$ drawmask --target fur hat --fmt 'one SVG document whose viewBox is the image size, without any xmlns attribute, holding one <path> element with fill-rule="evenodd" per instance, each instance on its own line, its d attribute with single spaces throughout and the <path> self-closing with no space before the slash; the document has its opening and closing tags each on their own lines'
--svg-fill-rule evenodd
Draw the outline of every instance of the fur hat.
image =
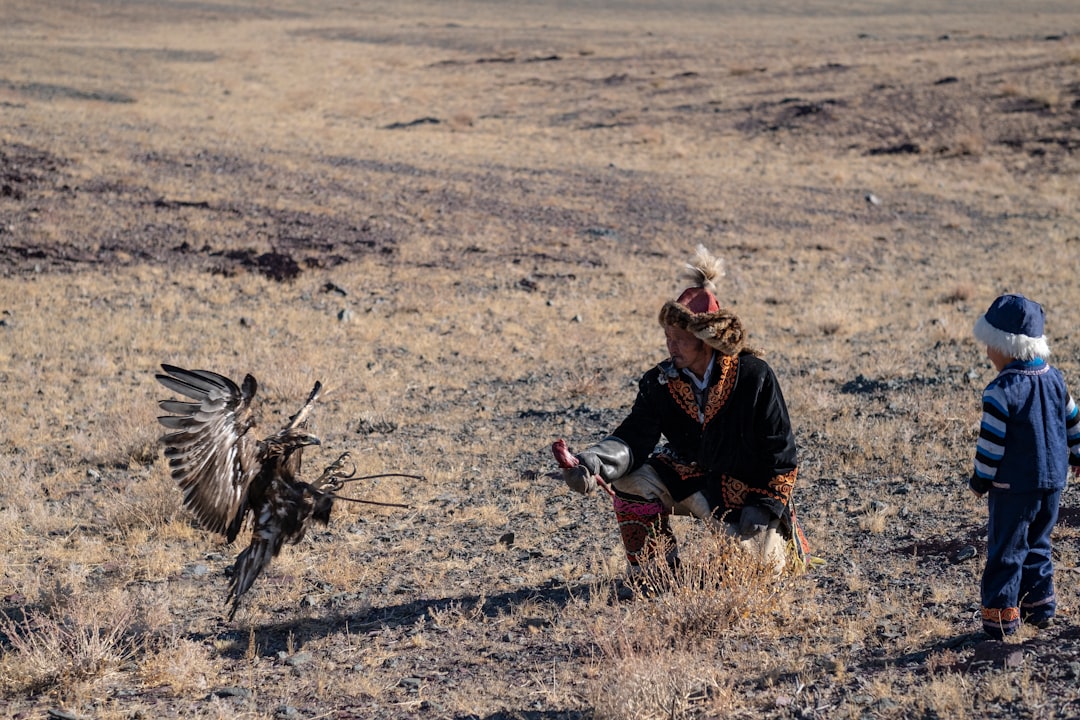
<svg viewBox="0 0 1080 720">
<path fill-rule="evenodd" d="M 1045 359 L 1049 357 L 1050 351 L 1044 333 L 1045 314 L 1041 305 L 1018 294 L 1006 294 L 995 299 L 986 313 L 979 317 L 974 327 L 974 335 L 979 341 L 1017 360 L 1028 361 L 1036 358 Z"/>
<path fill-rule="evenodd" d="M 743 350 L 745 334 L 740 320 L 730 309 L 722 308 L 716 298 L 716 281 L 724 275 L 723 260 L 712 255 L 700 244 L 682 277 L 694 283 L 675 300 L 666 302 L 659 313 L 660 325 L 678 327 L 688 331 L 722 354 L 727 355 L 737 355 Z"/>
</svg>

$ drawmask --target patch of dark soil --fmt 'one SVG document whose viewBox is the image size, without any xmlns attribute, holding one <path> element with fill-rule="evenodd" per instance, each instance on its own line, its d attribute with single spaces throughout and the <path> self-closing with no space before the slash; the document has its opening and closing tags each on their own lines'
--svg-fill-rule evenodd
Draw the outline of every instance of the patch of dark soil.
<svg viewBox="0 0 1080 720">
<path fill-rule="evenodd" d="M 919 558 L 945 558 L 952 563 L 958 563 L 971 560 L 985 553 L 986 545 L 985 528 L 977 527 L 965 530 L 958 528 L 956 537 L 949 538 L 937 537 L 910 543 L 893 549 L 890 553 L 899 555 L 912 556 Z"/>
<path fill-rule="evenodd" d="M 95 101 L 110 103 L 130 104 L 136 102 L 134 97 L 121 92 L 104 90 L 86 90 L 63 85 L 37 82 L 17 83 L 5 80 L 0 80 L 0 86 L 17 93 L 39 100 L 50 101 L 60 99 Z"/>
<path fill-rule="evenodd" d="M 1065 507 L 1059 509 L 1058 525 L 1076 528 L 1080 528 L 1080 508 L 1063 508 Z"/>
<path fill-rule="evenodd" d="M 60 168 L 68 163 L 42 150 L 15 143 L 17 144 L 0 144 L 0 197 L 20 200 L 24 200 L 27 191 L 53 181 L 58 177 Z M 0 212 L 0 221 L 5 217 Z M 0 226 L 0 234 L 4 230 Z"/>
<path fill-rule="evenodd" d="M 408 121 L 396 122 L 383 126 L 383 129 L 393 130 L 400 129 L 405 129 L 422 125 L 437 125 L 443 123 L 439 118 L 427 116 Z"/>
<path fill-rule="evenodd" d="M 851 69 L 850 67 L 841 63 L 833 62 L 829 62 L 819 66 L 798 69 L 793 74 L 797 76 L 817 75 L 827 73 L 843 72 Z"/>
<path fill-rule="evenodd" d="M 839 391 L 844 394 L 881 396 L 887 394 L 901 391 L 915 387 L 932 387 L 947 382 L 943 377 L 922 375 L 917 373 L 908 377 L 885 379 L 876 379 L 868 378 L 861 374 L 857 375 L 855 379 L 845 382 L 840 386 Z"/>
<path fill-rule="evenodd" d="M 158 151 L 153 151 L 135 155 L 133 159 L 138 165 L 151 167 L 172 177 L 197 177 L 200 173 L 205 174 L 220 175 L 224 174 L 231 175 L 252 174 L 270 171 L 266 166 L 247 159 L 201 149 L 189 154 L 179 155 L 166 154 Z"/>
<path fill-rule="evenodd" d="M 910 154 L 918 154 L 922 152 L 921 148 L 917 143 L 911 142 L 905 142 L 884 147 L 872 148 L 866 153 L 869 155 L 887 155 Z"/>
<path fill-rule="evenodd" d="M 64 175 L 70 162 L 26 145 L 0 144 L 0 265 L 5 273 L 72 271 L 83 265 L 120 266 L 141 263 L 174 264 L 178 261 L 226 276 L 248 270 L 278 281 L 294 280 L 307 268 L 335 267 L 365 253 L 393 253 L 396 240 L 392 228 L 347 216 L 283 209 L 252 201 L 223 202 L 195 197 L 179 198 L 156 196 L 149 188 L 106 177 L 93 177 L 78 184 Z M 200 175 L 228 173 L 243 177 L 273 174 L 273 169 L 225 155 L 199 151 L 183 158 L 148 153 L 141 158 L 142 164 L 159 167 L 167 176 L 188 175 L 196 188 Z M 112 211 L 108 225 L 79 222 L 63 239 L 38 239 L 33 232 L 40 216 L 80 211 L 96 218 L 103 205 Z M 215 228 L 213 244 L 193 245 L 198 233 L 191 227 L 202 222 L 201 215 L 212 217 Z"/>
<path fill-rule="evenodd" d="M 846 101 L 834 98 L 817 101 L 804 101 L 798 98 L 786 98 L 777 103 L 767 103 L 748 109 L 751 117 L 738 123 L 736 128 L 745 132 L 776 132 L 780 130 L 793 130 L 813 126 L 820 126 L 837 120 L 833 109 L 846 107 Z"/>
<path fill-rule="evenodd" d="M 223 254 L 225 258 L 237 262 L 240 266 L 254 270 L 270 279 L 280 282 L 295 280 L 301 274 L 301 268 L 295 259 L 289 253 L 275 252 L 257 254 L 252 250 L 248 249 L 240 251 L 231 251 Z"/>
<path fill-rule="evenodd" d="M 499 712 L 482 717 L 475 715 L 458 716 L 453 720 L 590 720 L 595 716 L 591 711 L 563 710 L 550 710 L 538 711 L 523 710 L 521 711 L 513 711 Z"/>
<path fill-rule="evenodd" d="M 116 51 L 123 54 L 153 61 L 175 62 L 182 63 L 209 63 L 217 61 L 220 57 L 220 53 L 203 50 L 190 50 L 163 48 L 124 48 Z"/>
</svg>

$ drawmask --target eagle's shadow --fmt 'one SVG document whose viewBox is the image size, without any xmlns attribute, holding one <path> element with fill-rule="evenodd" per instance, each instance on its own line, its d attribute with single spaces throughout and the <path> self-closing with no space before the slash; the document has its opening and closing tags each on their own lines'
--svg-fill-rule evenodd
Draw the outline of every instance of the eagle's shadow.
<svg viewBox="0 0 1080 720">
<path fill-rule="evenodd" d="M 493 618 L 527 602 L 531 604 L 539 603 L 563 608 L 573 600 L 588 602 L 598 592 L 605 592 L 601 586 L 585 584 L 571 585 L 553 583 L 545 588 L 528 587 L 493 595 L 470 595 L 436 599 L 422 599 L 396 605 L 366 608 L 362 611 L 333 614 L 317 617 L 302 617 L 282 622 L 257 625 L 246 624 L 239 618 L 231 624 L 222 619 L 219 632 L 195 633 L 192 639 L 201 640 L 229 641 L 221 652 L 223 656 L 236 659 L 251 656 L 250 642 L 255 641 L 257 654 L 264 656 L 277 656 L 281 653 L 294 652 L 309 642 L 340 632 L 347 628 L 350 633 L 364 633 L 385 628 L 411 627 L 429 621 L 445 612 L 456 612 L 478 619 L 482 617 Z"/>
</svg>

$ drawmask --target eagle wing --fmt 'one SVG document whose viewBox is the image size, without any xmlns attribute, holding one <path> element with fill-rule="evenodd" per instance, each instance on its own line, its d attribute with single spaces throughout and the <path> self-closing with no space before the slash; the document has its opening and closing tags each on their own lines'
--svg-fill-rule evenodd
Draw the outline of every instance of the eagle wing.
<svg viewBox="0 0 1080 720">
<path fill-rule="evenodd" d="M 248 374 L 240 388 L 230 378 L 205 370 L 187 370 L 163 363 L 163 372 L 155 376 L 161 384 L 193 401 L 163 400 L 158 405 L 171 415 L 159 416 L 158 421 L 171 431 L 162 437 L 172 476 L 183 490 L 183 502 L 204 528 L 233 539 L 248 508 L 247 493 L 252 480 L 259 473 L 258 442 L 247 434 L 253 423 L 250 405 L 257 388 L 256 380 Z"/>
</svg>

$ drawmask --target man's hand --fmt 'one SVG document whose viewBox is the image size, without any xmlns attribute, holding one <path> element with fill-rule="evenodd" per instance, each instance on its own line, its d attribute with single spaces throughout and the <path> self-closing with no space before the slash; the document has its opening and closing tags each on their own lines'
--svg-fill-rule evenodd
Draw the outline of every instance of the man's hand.
<svg viewBox="0 0 1080 720">
<path fill-rule="evenodd" d="M 765 531 L 773 517 L 771 513 L 766 509 L 758 506 L 746 506 L 741 509 L 739 525 L 739 533 L 743 538 L 747 538 L 755 536 Z"/>
<path fill-rule="evenodd" d="M 597 486 L 596 480 L 593 474 L 583 465 L 576 466 L 562 469 L 563 478 L 568 487 L 572 490 L 581 494 L 586 495 L 592 492 Z"/>
</svg>

